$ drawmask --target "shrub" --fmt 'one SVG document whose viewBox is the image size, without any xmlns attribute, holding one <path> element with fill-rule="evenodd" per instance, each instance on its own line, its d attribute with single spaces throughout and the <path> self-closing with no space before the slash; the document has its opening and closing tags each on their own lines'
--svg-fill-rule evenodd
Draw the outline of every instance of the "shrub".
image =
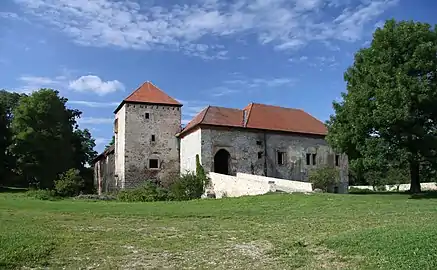
<svg viewBox="0 0 437 270">
<path fill-rule="evenodd" d="M 145 202 L 160 201 L 164 201 L 169 199 L 168 192 L 166 189 L 162 188 L 151 182 L 147 181 L 143 186 L 133 189 L 128 189 L 120 191 L 117 196 L 117 199 L 124 202 Z"/>
<path fill-rule="evenodd" d="M 374 193 L 376 192 L 370 189 L 361 189 L 353 187 L 350 187 L 349 190 L 349 194 L 369 194 Z"/>
<path fill-rule="evenodd" d="M 55 187 L 56 193 L 60 196 L 64 197 L 68 197 L 77 196 L 83 188 L 84 186 L 84 181 L 80 175 L 80 171 L 75 169 L 71 169 L 66 172 L 60 176 L 60 179 L 55 181 Z"/>
<path fill-rule="evenodd" d="M 51 200 L 51 201 L 60 199 L 59 197 L 54 190 L 42 189 L 32 189 L 28 191 L 27 190 L 26 194 L 29 198 L 30 197 L 41 200 Z"/>
<path fill-rule="evenodd" d="M 186 173 L 180 177 L 178 181 L 177 181 L 172 185 L 170 190 L 171 196 L 174 200 L 188 200 L 201 198 L 201 197 L 204 192 L 204 190 L 207 179 L 198 177 L 193 173 Z"/>
<path fill-rule="evenodd" d="M 116 200 L 117 198 L 117 197 L 110 195 L 105 194 L 101 195 L 93 194 L 82 194 L 77 196 L 73 199 L 78 200 L 91 200 L 95 201 L 102 200 L 107 201 L 112 200 Z"/>
<path fill-rule="evenodd" d="M 331 188 L 338 183 L 339 183 L 339 172 L 336 168 L 324 167 L 322 168 L 315 169 L 311 171 L 310 172 L 309 176 L 309 180 L 313 185 L 313 189 L 320 189 L 326 192 Z"/>
</svg>

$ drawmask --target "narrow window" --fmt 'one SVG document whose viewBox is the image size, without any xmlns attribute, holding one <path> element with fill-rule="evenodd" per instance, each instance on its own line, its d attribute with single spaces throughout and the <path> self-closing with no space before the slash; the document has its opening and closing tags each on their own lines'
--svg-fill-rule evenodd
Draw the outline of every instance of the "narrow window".
<svg viewBox="0 0 437 270">
<path fill-rule="evenodd" d="M 149 159 L 149 168 L 152 169 L 158 169 L 158 159 Z"/>
<path fill-rule="evenodd" d="M 307 153 L 306 156 L 306 165 L 310 165 L 311 163 L 310 164 L 311 158 L 311 154 Z"/>
<path fill-rule="evenodd" d="M 146 119 L 150 119 L 150 114 L 149 113 L 145 113 L 145 117 Z"/>
<path fill-rule="evenodd" d="M 154 142 L 155 140 L 155 135 L 152 135 L 151 137 L 151 141 Z"/>
<path fill-rule="evenodd" d="M 285 161 L 285 153 L 283 152 L 278 151 L 277 154 L 277 163 L 280 165 L 284 165 Z"/>
<path fill-rule="evenodd" d="M 263 155 L 263 152 L 258 152 L 258 159 L 261 159 Z"/>
<path fill-rule="evenodd" d="M 339 155 L 335 155 L 335 166 L 339 166 L 340 156 Z"/>
<path fill-rule="evenodd" d="M 118 133 L 118 119 L 115 119 L 114 124 L 114 133 Z"/>
<path fill-rule="evenodd" d="M 316 165 L 316 154 L 312 154 L 312 165 Z"/>
<path fill-rule="evenodd" d="M 256 141 L 257 146 L 258 145 L 262 145 L 262 141 Z"/>
</svg>

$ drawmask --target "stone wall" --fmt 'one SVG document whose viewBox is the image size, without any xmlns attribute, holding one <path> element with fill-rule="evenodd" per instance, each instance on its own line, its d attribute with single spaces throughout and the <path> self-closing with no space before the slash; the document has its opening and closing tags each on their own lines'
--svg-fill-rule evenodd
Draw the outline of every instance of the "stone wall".
<svg viewBox="0 0 437 270">
<path fill-rule="evenodd" d="M 302 136 L 284 133 L 266 133 L 252 130 L 211 128 L 202 127 L 201 131 L 202 151 L 202 164 L 207 171 L 214 171 L 214 155 L 221 149 L 228 151 L 231 157 L 230 164 L 230 174 L 234 176 L 238 172 L 284 179 L 303 181 L 308 181 L 308 172 L 312 169 L 327 165 L 331 166 L 335 166 L 336 155 L 323 138 L 312 136 Z M 348 160 L 346 155 L 338 155 L 340 175 L 343 183 L 348 183 Z M 278 152 L 283 152 L 283 164 L 278 164 Z M 311 154 L 309 165 L 307 165 L 306 154 Z M 315 165 L 313 162 L 313 154 L 315 154 Z"/>
<path fill-rule="evenodd" d="M 283 179 L 254 175 L 241 173 L 237 173 L 237 178 L 241 180 L 245 180 L 246 182 L 250 182 L 255 181 L 269 183 L 274 184 L 274 189 L 277 191 L 281 191 L 290 193 L 297 192 L 313 192 L 312 184 L 307 182 L 295 181 Z"/>
<path fill-rule="evenodd" d="M 437 183 L 433 182 L 430 182 L 426 183 L 421 183 L 421 190 L 424 191 L 430 191 L 437 190 Z M 373 186 L 349 186 L 349 189 L 355 189 L 370 190 L 374 190 Z M 410 190 L 410 184 L 403 184 L 399 185 L 399 191 L 406 191 Z M 385 185 L 386 192 L 387 191 L 397 191 L 397 186 L 395 185 Z"/>
<path fill-rule="evenodd" d="M 200 155 L 199 156 L 201 162 L 201 131 L 202 130 L 198 129 L 190 133 L 186 136 L 181 139 L 180 144 L 180 149 L 181 173 L 190 172 L 196 172 L 196 155 Z"/>
<path fill-rule="evenodd" d="M 209 176 L 211 184 L 211 188 L 217 198 L 230 197 L 237 197 L 251 195 L 261 195 L 267 193 L 271 190 L 271 185 L 266 181 L 259 181 L 245 178 L 241 179 L 235 176 L 232 176 L 214 173 L 210 172 Z"/>
<path fill-rule="evenodd" d="M 97 161 L 94 165 L 94 185 L 97 189 L 98 194 L 100 194 L 114 191 L 118 189 L 116 185 L 115 174 L 115 156 L 113 151 Z"/>
<path fill-rule="evenodd" d="M 125 142 L 125 150 L 124 154 L 125 162 L 125 177 L 123 187 L 128 188 L 136 187 L 149 180 L 165 181 L 166 178 L 171 178 L 179 174 L 180 167 L 179 158 L 179 141 L 175 135 L 180 132 L 181 122 L 181 108 L 178 106 L 135 104 L 127 104 L 123 105 L 126 109 Z M 158 168 L 151 168 L 150 159 L 158 161 Z"/>
</svg>

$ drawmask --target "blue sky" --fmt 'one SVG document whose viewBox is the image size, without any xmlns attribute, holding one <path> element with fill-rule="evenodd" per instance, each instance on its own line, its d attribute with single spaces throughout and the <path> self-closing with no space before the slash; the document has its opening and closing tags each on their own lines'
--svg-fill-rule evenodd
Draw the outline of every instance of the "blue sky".
<svg viewBox="0 0 437 270">
<path fill-rule="evenodd" d="M 145 81 L 150 81 L 183 103 L 183 122 L 185 123 L 204 107 L 210 105 L 242 108 L 251 102 L 256 102 L 303 109 L 324 122 L 332 112 L 332 100 L 337 99 L 345 88 L 343 73 L 353 60 L 353 54 L 361 47 L 368 46 L 373 31 L 387 19 L 414 20 L 437 24 L 437 2 L 432 0 L 238 0 L 231 1 L 209 0 L 170 1 L 136 0 L 1 0 L 0 8 L 0 87 L 12 91 L 28 92 L 43 87 L 58 89 L 69 101 L 69 105 L 84 112 L 79 124 L 90 129 L 97 142 L 97 150 L 101 151 L 112 135 L 113 110 L 123 98 Z"/>
</svg>

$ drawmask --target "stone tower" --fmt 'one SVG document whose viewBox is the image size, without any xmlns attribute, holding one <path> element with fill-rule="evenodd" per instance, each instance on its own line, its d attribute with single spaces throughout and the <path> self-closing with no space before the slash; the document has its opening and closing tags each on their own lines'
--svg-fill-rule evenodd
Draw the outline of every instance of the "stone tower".
<svg viewBox="0 0 437 270">
<path fill-rule="evenodd" d="M 179 142 L 175 134 L 181 131 L 181 104 L 158 88 L 150 82 L 146 82 L 137 89 L 125 99 L 121 103 L 115 111 L 114 131 L 115 135 L 115 172 L 116 184 L 118 188 L 131 188 L 139 186 L 148 180 L 153 180 L 166 181 L 170 178 L 179 175 L 180 170 L 179 153 Z"/>
</svg>

